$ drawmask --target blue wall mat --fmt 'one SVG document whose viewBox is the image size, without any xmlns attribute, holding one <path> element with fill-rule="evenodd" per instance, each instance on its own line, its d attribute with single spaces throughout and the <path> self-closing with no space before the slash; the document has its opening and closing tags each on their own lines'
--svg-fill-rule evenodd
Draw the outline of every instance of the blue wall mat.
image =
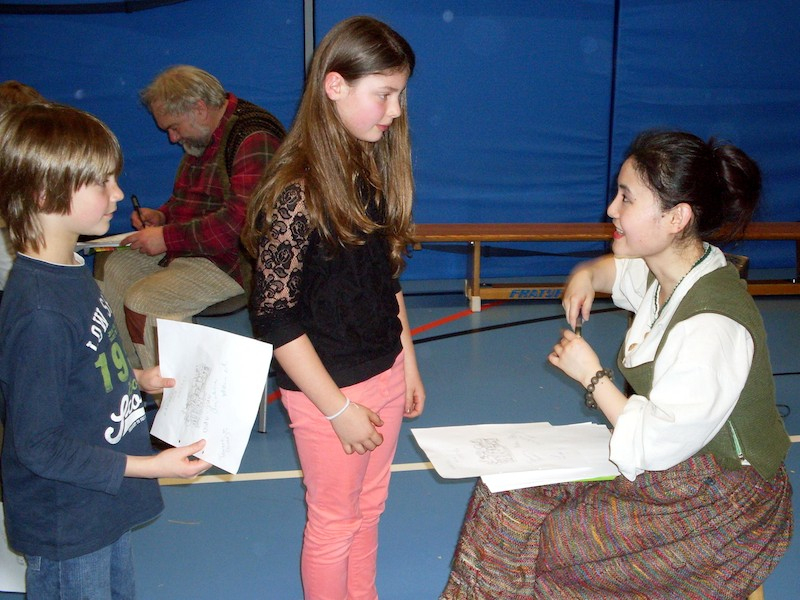
<svg viewBox="0 0 800 600">
<path fill-rule="evenodd" d="M 477 0 L 315 0 L 315 33 L 318 41 L 337 21 L 354 14 L 370 14 L 388 22 L 409 40 L 418 55 L 418 67 L 408 87 L 417 189 L 416 221 L 602 221 L 624 150 L 639 130 L 657 126 L 686 128 L 704 137 L 718 135 L 741 146 L 760 162 L 765 174 L 765 200 L 760 220 L 800 220 L 797 190 L 800 173 L 800 4 L 792 0 L 505 0 L 501 3 Z M 108 122 L 121 139 L 127 163 L 121 182 L 126 193 L 136 193 L 146 206 L 157 206 L 167 197 L 181 150 L 170 146 L 138 102 L 138 92 L 160 70 L 175 63 L 191 63 L 210 70 L 232 91 L 269 109 L 290 126 L 303 86 L 303 2 L 299 0 L 193 0 L 131 14 L 34 16 L 0 15 L 0 79 L 19 79 L 36 87 L 47 97 L 89 110 Z M 513 260 L 488 258 L 483 274 L 493 277 L 566 273 L 584 252 L 600 251 L 603 245 L 511 246 L 510 251 L 569 253 L 566 257 L 521 256 Z M 462 277 L 467 263 L 461 248 L 442 248 L 415 253 L 404 276 L 409 279 Z M 793 265 L 794 244 L 755 243 L 736 249 L 751 256 L 753 268 Z M 113 224 L 115 232 L 128 229 L 130 207 L 124 202 Z"/>
<path fill-rule="evenodd" d="M 758 220 L 800 221 L 800 195 L 797 190 L 800 179 L 800 4 L 792 0 L 720 0 L 704 1 L 622 0 L 620 4 L 613 139 L 613 163 L 615 170 L 626 147 L 640 130 L 652 127 L 667 127 L 688 130 L 704 138 L 715 136 L 736 144 L 758 161 L 764 173 L 764 198 Z M 747 243 L 735 250 L 750 255 L 752 268 L 793 266 L 795 262 L 793 244 Z"/>
<path fill-rule="evenodd" d="M 157 207 L 169 196 L 182 149 L 169 145 L 166 135 L 158 130 L 137 95 L 160 70 L 175 64 L 190 64 L 209 70 L 229 90 L 270 110 L 288 126 L 293 118 L 303 83 L 303 11 L 301 2 L 242 0 L 232 3 L 209 0 L 194 0 L 140 12 L 90 15 L 0 15 L 0 80 L 16 79 L 35 86 L 46 98 L 87 110 L 107 122 L 121 140 L 126 164 L 120 183 L 127 196 L 135 192 L 144 206 Z M 111 231 L 129 230 L 130 202 L 120 203 Z"/>
<path fill-rule="evenodd" d="M 435 1 L 413 0 L 404 2 L 349 0 L 317 1 L 315 17 L 317 42 L 339 20 L 357 14 L 369 14 L 387 22 L 411 42 L 417 56 L 417 68 L 408 86 L 417 192 L 415 215 L 417 222 L 530 221 L 602 221 L 607 187 L 607 161 L 614 7 L 613 1 L 553 2 L 549 0 L 513 0 L 491 3 L 472 0 Z M 522 257 L 511 261 L 486 261 L 484 272 L 489 277 L 523 273 L 564 272 L 564 262 Z M 420 253 L 411 261 L 405 277 L 414 278 L 432 273 L 442 277 L 463 277 L 466 260 L 452 261 L 452 255 L 433 258 Z M 562 250 L 577 249 L 563 244 Z"/>
</svg>

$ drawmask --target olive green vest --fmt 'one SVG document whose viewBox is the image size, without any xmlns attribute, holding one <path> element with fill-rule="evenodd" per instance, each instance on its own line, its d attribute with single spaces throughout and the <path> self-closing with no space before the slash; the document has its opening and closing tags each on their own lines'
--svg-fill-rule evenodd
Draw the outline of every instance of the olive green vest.
<svg viewBox="0 0 800 600">
<path fill-rule="evenodd" d="M 698 454 L 713 454 L 723 468 L 736 469 L 741 468 L 741 459 L 745 458 L 766 481 L 772 479 L 785 458 L 791 443 L 775 404 L 775 391 L 764 326 L 761 316 L 752 298 L 746 291 L 746 282 L 740 278 L 736 268 L 729 264 L 700 278 L 683 299 L 667 327 L 658 347 L 653 361 L 631 368 L 623 367 L 624 347 L 619 352 L 618 365 L 623 375 L 637 394 L 648 397 L 652 388 L 654 366 L 671 330 L 676 324 L 697 314 L 707 312 L 722 314 L 738 322 L 748 330 L 754 341 L 754 355 L 750 372 L 731 416 L 719 432 Z"/>
</svg>

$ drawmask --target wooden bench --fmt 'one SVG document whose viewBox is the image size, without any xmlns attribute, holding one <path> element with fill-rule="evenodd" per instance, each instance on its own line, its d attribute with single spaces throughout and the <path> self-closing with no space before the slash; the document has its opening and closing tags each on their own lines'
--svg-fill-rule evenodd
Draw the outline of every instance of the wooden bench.
<svg viewBox="0 0 800 600">
<path fill-rule="evenodd" d="M 481 301 L 487 299 L 558 299 L 563 292 L 563 282 L 551 283 L 485 283 L 481 281 L 482 244 L 496 242 L 611 242 L 613 227 L 611 223 L 417 223 L 414 239 L 414 249 L 421 249 L 424 243 L 467 243 L 470 249 L 465 286 L 465 294 L 469 300 L 471 310 L 477 312 L 481 310 Z M 796 244 L 796 267 L 794 279 L 786 280 L 760 280 L 748 282 L 748 288 L 752 295 L 800 295 L 800 222 L 752 222 L 744 234 L 744 240 L 793 240 Z"/>
</svg>

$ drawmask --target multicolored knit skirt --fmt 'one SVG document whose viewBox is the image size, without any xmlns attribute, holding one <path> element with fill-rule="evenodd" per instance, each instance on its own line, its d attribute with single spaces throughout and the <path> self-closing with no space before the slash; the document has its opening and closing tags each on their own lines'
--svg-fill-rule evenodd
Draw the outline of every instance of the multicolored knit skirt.
<svg viewBox="0 0 800 600">
<path fill-rule="evenodd" d="M 612 481 L 567 483 L 493 494 L 479 481 L 470 500 L 453 561 L 451 574 L 441 600 L 598 599 L 621 598 L 744 599 L 765 580 L 789 546 L 793 526 L 790 484 L 783 466 L 772 481 L 764 481 L 750 466 L 734 471 L 722 470 L 711 455 L 695 457 L 665 471 L 644 473 L 631 482 L 621 476 Z"/>
</svg>

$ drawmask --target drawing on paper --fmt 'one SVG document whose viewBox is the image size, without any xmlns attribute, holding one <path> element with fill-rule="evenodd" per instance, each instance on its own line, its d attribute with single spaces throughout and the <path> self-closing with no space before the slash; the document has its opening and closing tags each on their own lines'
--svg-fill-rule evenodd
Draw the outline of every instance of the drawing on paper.
<svg viewBox="0 0 800 600">
<path fill-rule="evenodd" d="M 515 463 L 515 459 L 510 449 L 503 445 L 498 438 L 477 438 L 470 441 L 476 453 L 478 460 L 485 464 L 491 464 L 493 465 Z"/>
</svg>

